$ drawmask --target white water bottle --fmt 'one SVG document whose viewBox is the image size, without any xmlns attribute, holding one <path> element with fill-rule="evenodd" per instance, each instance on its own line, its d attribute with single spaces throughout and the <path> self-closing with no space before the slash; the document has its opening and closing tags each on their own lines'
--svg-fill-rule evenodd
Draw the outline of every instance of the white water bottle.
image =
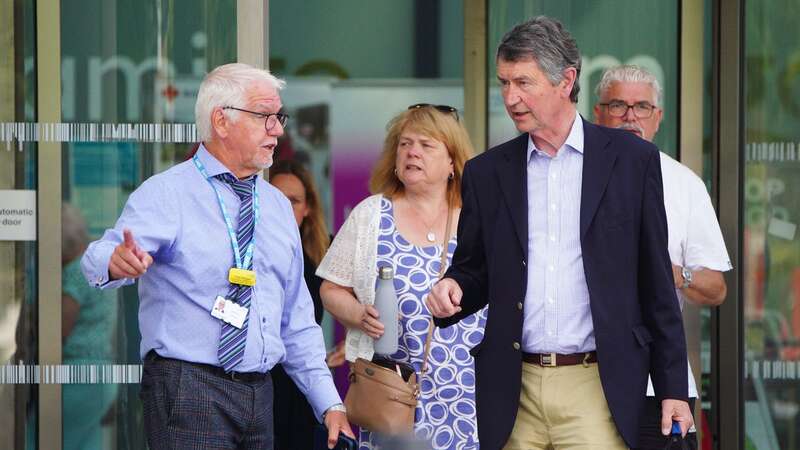
<svg viewBox="0 0 800 450">
<path fill-rule="evenodd" d="M 387 356 L 394 354 L 398 349 L 398 300 L 393 281 L 393 269 L 390 267 L 380 267 L 375 296 L 375 307 L 379 314 L 379 319 L 384 326 L 384 334 L 374 342 L 374 353 Z"/>
</svg>

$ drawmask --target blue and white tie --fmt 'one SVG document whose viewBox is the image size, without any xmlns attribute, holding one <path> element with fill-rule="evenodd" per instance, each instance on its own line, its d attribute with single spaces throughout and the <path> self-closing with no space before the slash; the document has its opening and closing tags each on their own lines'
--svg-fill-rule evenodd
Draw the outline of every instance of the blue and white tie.
<svg viewBox="0 0 800 450">
<path fill-rule="evenodd" d="M 247 247 L 253 238 L 254 232 L 253 198 L 252 189 L 255 177 L 243 181 L 239 180 L 229 173 L 223 173 L 216 177 L 229 184 L 240 199 L 239 218 L 237 236 L 240 254 L 244 256 Z M 218 357 L 221 365 L 226 372 L 230 372 L 238 364 L 243 360 L 245 348 L 249 316 L 248 312 L 241 330 L 228 323 L 223 323 L 218 351 Z M 226 298 L 245 308 L 250 308 L 253 287 L 235 284 L 231 284 Z M 252 270 L 252 257 L 247 266 L 242 269 Z"/>
</svg>

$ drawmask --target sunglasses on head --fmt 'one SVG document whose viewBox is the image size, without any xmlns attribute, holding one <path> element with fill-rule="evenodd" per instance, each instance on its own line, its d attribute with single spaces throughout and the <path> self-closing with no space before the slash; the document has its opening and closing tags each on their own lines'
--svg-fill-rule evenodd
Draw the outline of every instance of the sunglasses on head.
<svg viewBox="0 0 800 450">
<path fill-rule="evenodd" d="M 430 107 L 435 109 L 440 112 L 446 114 L 453 114 L 457 121 L 459 120 L 458 110 L 452 106 L 446 105 L 440 105 L 425 103 L 418 103 L 408 107 L 408 110 Z"/>
</svg>

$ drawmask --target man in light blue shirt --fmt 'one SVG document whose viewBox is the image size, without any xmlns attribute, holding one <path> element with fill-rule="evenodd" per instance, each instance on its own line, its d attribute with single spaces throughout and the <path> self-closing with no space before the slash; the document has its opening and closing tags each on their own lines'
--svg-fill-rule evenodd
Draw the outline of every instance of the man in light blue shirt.
<svg viewBox="0 0 800 450">
<path fill-rule="evenodd" d="M 278 92 L 284 83 L 265 71 L 242 64 L 227 64 L 209 73 L 200 86 L 195 112 L 198 131 L 203 142 L 194 158 L 148 179 L 132 194 L 115 226 L 89 246 L 82 260 L 82 269 L 89 283 L 101 289 L 116 288 L 139 280 L 141 347 L 144 369 L 141 395 L 144 405 L 146 431 L 150 449 L 169 448 L 272 449 L 272 386 L 268 370 L 280 362 L 329 429 L 329 447 L 335 443 L 339 432 L 351 435 L 345 412 L 325 362 L 326 353 L 320 327 L 315 323 L 313 304 L 303 278 L 303 255 L 299 234 L 288 199 L 257 175 L 272 164 L 274 150 L 288 116 L 280 113 L 282 105 Z"/>
</svg>

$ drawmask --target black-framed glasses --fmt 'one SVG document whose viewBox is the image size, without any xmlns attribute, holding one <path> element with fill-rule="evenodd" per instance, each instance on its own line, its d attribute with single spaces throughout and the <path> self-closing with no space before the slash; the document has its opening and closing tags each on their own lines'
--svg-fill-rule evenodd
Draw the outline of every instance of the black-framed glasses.
<svg viewBox="0 0 800 450">
<path fill-rule="evenodd" d="M 406 109 L 410 110 L 424 108 L 429 107 L 433 108 L 442 113 L 447 114 L 452 114 L 458 122 L 459 116 L 457 108 L 447 105 L 440 105 L 425 103 L 419 103 L 410 106 Z"/>
<path fill-rule="evenodd" d="M 265 119 L 265 128 L 267 132 L 273 129 L 276 124 L 280 123 L 282 127 L 285 127 L 287 123 L 290 116 L 286 114 L 282 113 L 263 113 L 244 109 L 231 106 L 226 106 L 221 109 L 225 110 L 229 109 L 248 113 L 259 117 Z"/>
<path fill-rule="evenodd" d="M 610 115 L 616 117 L 623 117 L 627 114 L 628 109 L 632 109 L 636 118 L 645 119 L 651 117 L 654 111 L 657 107 L 648 102 L 644 101 L 633 104 L 628 104 L 622 101 L 616 100 L 606 103 L 599 103 L 600 106 L 606 107 Z"/>
</svg>

